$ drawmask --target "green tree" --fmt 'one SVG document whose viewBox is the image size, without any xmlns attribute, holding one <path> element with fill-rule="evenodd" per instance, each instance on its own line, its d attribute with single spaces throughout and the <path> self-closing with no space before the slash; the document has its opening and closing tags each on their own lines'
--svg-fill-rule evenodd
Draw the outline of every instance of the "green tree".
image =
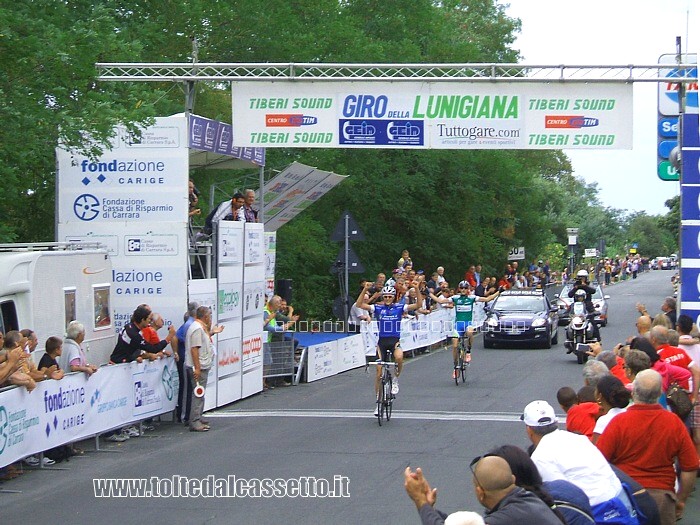
<svg viewBox="0 0 700 525">
<path fill-rule="evenodd" d="M 34 241 L 52 239 L 54 226 L 55 148 L 58 143 L 90 153 L 96 152 L 100 145 L 112 136 L 115 123 L 125 123 L 134 132 L 134 123 L 145 122 L 157 113 L 152 103 L 162 95 L 151 87 L 127 83 L 113 84 L 107 88 L 95 81 L 95 63 L 108 57 L 112 60 L 130 60 L 140 52 L 138 42 L 123 41 L 117 31 L 113 12 L 101 3 L 82 1 L 56 2 L 45 1 L 4 3 L 0 10 L 0 68 L 4 73 L 0 78 L 0 93 L 3 99 L 0 114 L 3 124 L 0 134 L 0 177 L 3 182 L 0 203 L 3 213 L 0 219 L 0 241 Z"/>
</svg>

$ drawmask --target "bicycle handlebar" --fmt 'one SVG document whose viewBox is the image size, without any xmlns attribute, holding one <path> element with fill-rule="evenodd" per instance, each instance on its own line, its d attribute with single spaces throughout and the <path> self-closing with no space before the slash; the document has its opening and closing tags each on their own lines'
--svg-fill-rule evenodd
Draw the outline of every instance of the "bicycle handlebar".
<svg viewBox="0 0 700 525">
<path fill-rule="evenodd" d="M 368 364 L 372 364 L 380 366 L 393 366 L 395 367 L 399 365 L 395 362 L 377 361 L 373 362 Z"/>
</svg>

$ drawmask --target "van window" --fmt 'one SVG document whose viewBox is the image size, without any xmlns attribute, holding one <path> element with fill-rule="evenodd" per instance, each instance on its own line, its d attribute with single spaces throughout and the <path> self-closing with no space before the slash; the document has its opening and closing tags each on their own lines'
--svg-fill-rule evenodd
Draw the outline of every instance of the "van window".
<svg viewBox="0 0 700 525">
<path fill-rule="evenodd" d="M 65 326 L 67 329 L 68 324 L 73 321 L 77 319 L 76 308 L 76 288 L 64 288 L 64 304 Z"/>
<path fill-rule="evenodd" d="M 94 329 L 101 329 L 110 327 L 112 323 L 110 312 L 110 285 L 94 285 L 93 288 L 94 324 Z"/>
<path fill-rule="evenodd" d="M 5 301 L 0 304 L 0 330 L 4 333 L 13 330 L 19 330 L 17 315 L 14 301 Z"/>
</svg>

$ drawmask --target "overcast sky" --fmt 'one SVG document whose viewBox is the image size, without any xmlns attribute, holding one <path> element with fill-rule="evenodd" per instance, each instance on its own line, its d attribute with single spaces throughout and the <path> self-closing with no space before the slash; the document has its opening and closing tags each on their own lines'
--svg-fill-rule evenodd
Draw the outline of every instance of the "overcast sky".
<svg viewBox="0 0 700 525">
<path fill-rule="evenodd" d="M 521 51 L 523 64 L 543 65 L 556 64 L 585 65 L 644 65 L 657 64 L 660 54 L 675 54 L 676 36 L 682 37 L 683 52 L 698 53 L 700 25 L 700 1 L 691 0 L 498 0 L 503 5 L 510 4 L 507 15 L 522 20 L 522 32 L 514 46 Z M 565 150 L 572 160 L 575 174 L 590 183 L 598 182 L 602 205 L 620 209 L 644 211 L 650 214 L 665 214 L 668 210 L 664 205 L 665 200 L 679 194 L 679 183 L 659 180 L 657 173 L 657 85 L 653 83 L 634 83 L 634 115 L 633 150 Z"/>
</svg>

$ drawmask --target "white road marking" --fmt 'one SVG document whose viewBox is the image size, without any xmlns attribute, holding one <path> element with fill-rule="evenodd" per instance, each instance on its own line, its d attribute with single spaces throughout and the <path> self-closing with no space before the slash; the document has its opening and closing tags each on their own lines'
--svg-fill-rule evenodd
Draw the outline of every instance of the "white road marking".
<svg viewBox="0 0 700 525">
<path fill-rule="evenodd" d="M 219 410 L 206 413 L 207 418 L 275 417 L 302 418 L 365 418 L 372 417 L 368 410 L 295 410 Z M 521 422 L 519 413 L 438 412 L 434 411 L 408 411 L 394 410 L 391 417 L 396 419 L 419 420 L 464 421 L 480 421 Z"/>
</svg>

